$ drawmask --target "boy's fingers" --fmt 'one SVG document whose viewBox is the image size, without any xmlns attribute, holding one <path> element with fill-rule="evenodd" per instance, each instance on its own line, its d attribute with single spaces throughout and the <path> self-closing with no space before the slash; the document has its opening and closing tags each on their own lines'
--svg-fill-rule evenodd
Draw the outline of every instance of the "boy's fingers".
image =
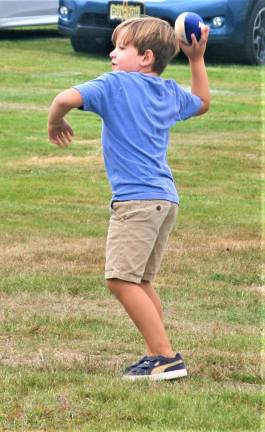
<svg viewBox="0 0 265 432">
<path fill-rule="evenodd" d="M 206 25 L 205 26 L 203 29 L 203 30 L 208 37 L 210 31 L 210 27 Z"/>
<path fill-rule="evenodd" d="M 64 146 L 61 140 L 61 138 L 57 137 L 57 139 L 55 143 L 61 148 L 65 147 Z"/>
<path fill-rule="evenodd" d="M 69 126 L 69 131 L 72 137 L 73 135 L 74 137 L 74 132 L 72 128 Z"/>
<path fill-rule="evenodd" d="M 68 142 L 71 143 L 72 142 L 73 132 L 72 133 L 69 131 L 68 130 L 67 136 Z"/>
<path fill-rule="evenodd" d="M 202 28 L 201 31 L 201 41 L 203 42 L 207 42 L 208 40 L 209 32 L 209 28 L 210 27 L 206 26 Z"/>
<path fill-rule="evenodd" d="M 180 40 L 179 41 L 179 48 L 182 49 L 184 45 L 185 48 L 185 44 Z"/>
<path fill-rule="evenodd" d="M 186 49 L 190 47 L 190 45 L 180 40 L 179 43 L 179 45 L 180 49 L 184 51 Z"/>
<path fill-rule="evenodd" d="M 51 137 L 49 137 L 51 143 L 52 143 L 62 148 L 63 146 L 64 148 L 64 145 L 59 135 L 58 135 L 54 137 L 49 136 Z"/>
<path fill-rule="evenodd" d="M 58 144 L 58 140 L 57 137 L 52 137 L 54 136 L 49 135 L 49 141 L 53 144 Z"/>
<path fill-rule="evenodd" d="M 192 41 L 192 45 L 198 44 L 197 38 L 196 37 L 194 33 L 192 33 L 191 36 Z"/>
<path fill-rule="evenodd" d="M 69 140 L 67 134 L 65 133 L 61 133 L 60 137 L 60 141 L 63 147 L 65 147 L 69 144 Z"/>
<path fill-rule="evenodd" d="M 49 130 L 48 133 L 49 138 L 50 142 L 60 147 L 61 148 L 68 146 L 72 141 L 72 137 L 74 136 L 74 132 L 70 125 L 65 122 L 65 126 L 63 127 L 48 127 Z"/>
</svg>

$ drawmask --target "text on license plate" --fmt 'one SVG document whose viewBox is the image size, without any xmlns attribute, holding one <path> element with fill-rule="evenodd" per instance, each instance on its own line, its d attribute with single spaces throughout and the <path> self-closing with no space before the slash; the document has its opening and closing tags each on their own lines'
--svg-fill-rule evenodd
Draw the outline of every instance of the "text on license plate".
<svg viewBox="0 0 265 432">
<path fill-rule="evenodd" d="M 140 17 L 141 15 L 141 5 L 134 5 L 112 4 L 110 5 L 110 9 L 109 16 L 110 20 L 123 20 L 131 18 Z"/>
</svg>

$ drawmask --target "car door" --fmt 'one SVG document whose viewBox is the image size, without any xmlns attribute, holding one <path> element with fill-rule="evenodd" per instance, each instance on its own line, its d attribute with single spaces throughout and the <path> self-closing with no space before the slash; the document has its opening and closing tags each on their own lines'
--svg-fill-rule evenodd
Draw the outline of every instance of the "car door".
<svg viewBox="0 0 265 432">
<path fill-rule="evenodd" d="M 0 18 L 13 18 L 33 16 L 37 16 L 50 15 L 54 14 L 58 6 L 58 1 L 54 0 L 0 0 Z"/>
</svg>

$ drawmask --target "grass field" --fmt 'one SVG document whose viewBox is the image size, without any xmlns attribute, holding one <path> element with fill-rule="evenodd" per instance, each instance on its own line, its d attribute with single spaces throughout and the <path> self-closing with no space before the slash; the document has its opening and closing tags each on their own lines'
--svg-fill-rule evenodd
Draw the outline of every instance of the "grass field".
<svg viewBox="0 0 265 432">
<path fill-rule="evenodd" d="M 111 69 L 107 56 L 89 56 L 73 54 L 68 40 L 44 33 L 21 38 L 3 37 L 0 43 L 1 68 L 0 73 L 0 305 L 0 430 L 45 431 L 129 432 L 218 431 L 262 431 L 261 307 L 264 296 L 261 273 L 262 208 L 261 201 L 262 121 L 261 68 L 241 65 L 219 65 L 210 63 L 208 68 L 212 91 L 212 108 L 206 116 L 178 124 L 172 131 L 169 160 L 182 200 L 178 223 L 173 233 L 156 285 L 164 304 L 167 328 L 175 349 L 184 353 L 190 376 L 186 379 L 170 383 L 129 383 L 121 381 L 120 374 L 124 366 L 138 358 L 143 352 L 142 340 L 116 300 L 109 294 L 104 284 L 104 251 L 108 220 L 108 203 L 111 196 L 102 161 L 100 142 L 101 121 L 97 116 L 74 111 L 68 117 L 75 131 L 75 142 L 67 149 L 61 150 L 48 143 L 46 129 L 48 106 L 59 91 L 92 78 Z M 185 62 L 174 61 L 163 76 L 174 78 L 185 87 L 189 87 L 189 71 Z"/>
</svg>

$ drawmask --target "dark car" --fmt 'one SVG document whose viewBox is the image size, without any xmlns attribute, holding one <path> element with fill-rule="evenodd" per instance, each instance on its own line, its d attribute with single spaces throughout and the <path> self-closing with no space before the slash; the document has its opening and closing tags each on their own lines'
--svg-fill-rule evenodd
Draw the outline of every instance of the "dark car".
<svg viewBox="0 0 265 432">
<path fill-rule="evenodd" d="M 215 53 L 224 52 L 235 60 L 241 59 L 251 64 L 265 64 L 265 0 L 148 0 L 142 1 L 96 0 L 59 0 L 59 30 L 62 34 L 70 36 L 74 50 L 80 52 L 87 52 L 99 45 L 109 45 L 112 31 L 118 23 L 127 18 L 144 14 L 161 18 L 169 22 L 173 26 L 178 15 L 186 11 L 198 13 L 210 28 L 209 49 Z"/>
</svg>

